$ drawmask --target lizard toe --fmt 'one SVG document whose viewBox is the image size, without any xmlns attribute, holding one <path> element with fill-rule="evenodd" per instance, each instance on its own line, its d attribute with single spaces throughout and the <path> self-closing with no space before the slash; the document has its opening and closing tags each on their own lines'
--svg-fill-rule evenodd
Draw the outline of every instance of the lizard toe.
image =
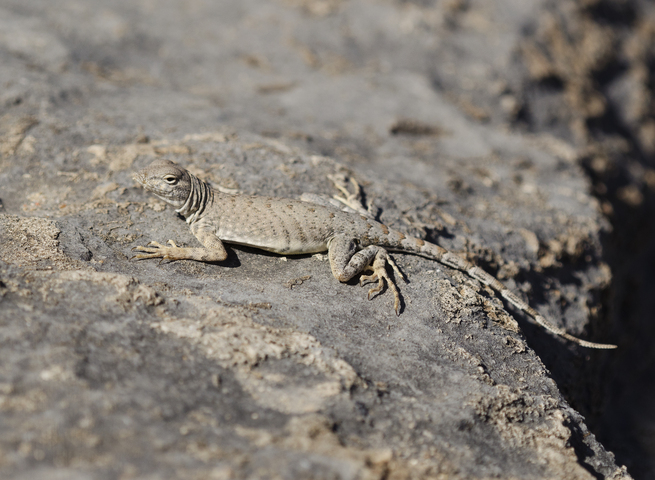
<svg viewBox="0 0 655 480">
<path fill-rule="evenodd" d="M 374 297 L 381 292 L 384 286 L 384 279 L 382 278 L 378 278 L 377 283 L 378 284 L 374 287 L 369 289 L 368 294 L 368 299 L 370 300 Z"/>
<path fill-rule="evenodd" d="M 148 246 L 151 247 L 161 248 L 165 248 L 165 246 L 161 244 L 160 243 L 155 241 L 152 241 L 148 243 Z"/>
<path fill-rule="evenodd" d="M 399 268 L 396 263 L 391 256 L 387 255 L 386 259 L 387 263 L 391 266 L 396 274 L 407 283 L 408 283 L 408 279 L 407 278 L 402 272 Z"/>
<path fill-rule="evenodd" d="M 375 274 L 367 275 L 362 275 L 359 282 L 360 286 L 363 286 L 373 282 L 379 281 L 378 275 L 374 273 Z"/>
<path fill-rule="evenodd" d="M 377 290 L 378 292 L 382 289 L 384 284 L 386 283 L 388 287 L 392 292 L 394 296 L 394 309 L 397 316 L 400 312 L 400 295 L 394 280 L 389 275 L 386 269 L 386 263 L 390 264 L 396 273 L 397 272 L 404 280 L 405 278 L 399 270 L 392 258 L 386 253 L 377 257 L 376 258 L 373 265 L 374 273 L 379 279 Z"/>
<path fill-rule="evenodd" d="M 133 248 L 132 247 L 132 251 L 144 252 L 148 254 L 158 254 L 156 253 L 160 251 L 160 248 L 156 248 L 145 246 L 137 246 Z M 152 257 L 148 257 L 141 255 L 143 254 L 138 254 L 137 257 L 140 258 L 150 258 Z"/>
<path fill-rule="evenodd" d="M 158 258 L 162 256 L 159 252 L 155 252 L 157 253 L 141 253 L 134 255 L 130 260 L 135 259 L 139 260 L 144 259 Z"/>
</svg>

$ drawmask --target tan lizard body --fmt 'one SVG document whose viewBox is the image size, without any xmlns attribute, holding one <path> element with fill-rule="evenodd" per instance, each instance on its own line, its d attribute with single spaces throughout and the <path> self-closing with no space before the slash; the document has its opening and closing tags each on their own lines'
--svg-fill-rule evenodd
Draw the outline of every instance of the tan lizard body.
<svg viewBox="0 0 655 480">
<path fill-rule="evenodd" d="M 397 287 L 385 269 L 388 263 L 401 278 L 402 276 L 388 251 L 404 252 L 423 256 L 465 273 L 495 290 L 510 303 L 533 318 L 538 324 L 555 334 L 588 348 L 611 349 L 617 346 L 589 342 L 573 337 L 562 329 L 553 325 L 494 277 L 478 267 L 439 246 L 414 237 L 408 237 L 365 215 L 347 212 L 333 206 L 297 200 L 258 196 L 228 194 L 213 190 L 210 186 L 173 162 L 158 160 L 133 176 L 145 188 L 175 207 L 177 212 L 184 216 L 193 233 L 204 247 L 200 248 L 178 248 L 171 239 L 168 247 L 152 241 L 147 247 L 135 247 L 143 253 L 135 255 L 137 259 L 156 258 L 171 260 L 187 259 L 210 262 L 226 260 L 227 254 L 223 242 L 248 246 L 286 255 L 328 252 L 331 269 L 335 278 L 344 283 L 366 270 L 372 270 L 373 274 L 361 277 L 360 283 L 377 282 L 377 286 L 369 290 L 369 298 L 381 291 L 386 283 L 394 295 L 394 309 L 399 314 L 400 299 Z"/>
</svg>

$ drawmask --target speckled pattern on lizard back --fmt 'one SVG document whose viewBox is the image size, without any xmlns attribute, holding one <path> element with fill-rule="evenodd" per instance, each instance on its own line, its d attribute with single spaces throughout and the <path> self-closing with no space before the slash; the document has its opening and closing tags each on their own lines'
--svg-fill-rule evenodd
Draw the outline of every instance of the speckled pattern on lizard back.
<svg viewBox="0 0 655 480">
<path fill-rule="evenodd" d="M 495 290 L 511 304 L 531 317 L 550 332 L 588 348 L 611 349 L 617 346 L 588 342 L 574 337 L 548 321 L 494 277 L 475 265 L 435 244 L 416 238 L 407 236 L 361 213 L 345 211 L 329 204 L 312 203 L 300 200 L 223 193 L 212 189 L 209 185 L 173 162 L 157 159 L 150 165 L 134 175 L 134 179 L 157 196 L 175 207 L 177 212 L 184 216 L 193 233 L 204 247 L 200 248 L 178 247 L 171 239 L 168 246 L 153 242 L 146 246 L 135 247 L 137 259 L 158 258 L 173 260 L 185 259 L 208 262 L 223 261 L 228 257 L 223 242 L 248 246 L 286 255 L 328 252 L 331 269 L 335 278 L 344 283 L 366 270 L 372 271 L 371 275 L 362 275 L 360 283 L 378 282 L 376 286 L 369 290 L 369 299 L 381 291 L 386 283 L 393 293 L 395 311 L 399 315 L 400 297 L 394 281 L 387 272 L 387 264 L 392 266 L 397 275 L 404 278 L 388 252 L 403 252 L 423 256 L 465 273 Z"/>
</svg>

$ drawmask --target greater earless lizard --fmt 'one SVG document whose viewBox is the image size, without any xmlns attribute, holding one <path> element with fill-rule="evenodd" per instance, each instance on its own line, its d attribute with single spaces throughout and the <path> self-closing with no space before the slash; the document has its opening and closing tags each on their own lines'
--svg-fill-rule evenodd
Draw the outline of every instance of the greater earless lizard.
<svg viewBox="0 0 655 480">
<path fill-rule="evenodd" d="M 552 324 L 490 274 L 457 255 L 439 246 L 394 230 L 364 214 L 340 209 L 332 205 L 315 203 L 299 200 L 225 193 L 218 191 L 183 168 L 168 160 L 157 160 L 133 176 L 143 187 L 176 208 L 176 212 L 184 216 L 192 232 L 203 246 L 198 248 L 179 247 L 170 239 L 167 246 L 154 242 L 134 248 L 141 253 L 134 256 L 138 259 L 158 258 L 169 260 L 194 260 L 204 262 L 220 262 L 228 257 L 223 242 L 253 247 L 285 255 L 321 253 L 327 251 L 332 272 L 337 281 L 346 282 L 368 269 L 372 274 L 360 276 L 360 283 L 378 282 L 368 293 L 369 299 L 383 290 L 385 282 L 393 293 L 395 312 L 399 315 L 400 299 L 398 290 L 386 267 L 390 265 L 399 277 L 404 278 L 388 252 L 404 252 L 428 258 L 465 273 L 496 291 L 511 304 L 531 317 L 548 331 L 585 347 L 611 350 L 615 345 L 593 343 L 576 338 Z"/>
</svg>

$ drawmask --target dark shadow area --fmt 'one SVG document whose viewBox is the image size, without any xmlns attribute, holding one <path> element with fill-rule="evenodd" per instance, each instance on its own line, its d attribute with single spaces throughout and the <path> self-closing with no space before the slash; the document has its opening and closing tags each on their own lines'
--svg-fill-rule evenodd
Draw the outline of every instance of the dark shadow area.
<svg viewBox="0 0 655 480">
<path fill-rule="evenodd" d="M 601 233 L 602 256 L 592 261 L 606 263 L 612 271 L 612 280 L 606 291 L 592 292 L 600 308 L 597 318 L 590 318 L 591 330 L 585 338 L 619 344 L 619 349 L 612 352 L 595 352 L 575 347 L 563 349 L 544 339 L 534 326 L 523 326 L 526 336 L 546 365 L 569 402 L 585 416 L 589 427 L 636 479 L 655 479 L 655 295 L 655 152 L 652 127 L 655 121 L 655 57 L 651 48 L 655 21 L 652 4 L 639 0 L 602 0 L 585 5 L 562 2 L 572 8 L 566 16 L 562 15 L 562 4 L 550 3 L 545 9 L 558 20 L 547 28 L 527 28 L 524 33 L 552 63 L 554 72 L 543 78 L 534 78 L 522 87 L 526 102 L 524 121 L 526 126 L 536 132 L 548 132 L 576 142 L 584 153 L 579 162 L 589 180 L 592 191 L 612 227 Z M 607 50 L 589 49 L 584 42 L 598 33 L 612 40 Z M 529 278 L 536 288 L 532 296 L 535 306 L 540 304 L 539 278 Z M 565 271 L 551 271 L 544 277 L 570 280 Z M 593 108 L 591 99 L 601 100 L 602 109 Z M 595 324 L 604 331 L 593 331 Z"/>
<path fill-rule="evenodd" d="M 584 434 L 576 423 L 568 421 L 564 422 L 567 428 L 569 428 L 572 434 L 569 441 L 575 452 L 581 465 L 593 476 L 599 480 L 606 478 L 599 473 L 589 464 L 588 459 L 593 458 L 594 454 L 593 450 L 586 445 L 584 441 Z"/>
<path fill-rule="evenodd" d="M 625 182 L 631 162 L 620 162 L 612 175 L 601 178 L 589 169 L 590 177 L 599 190 L 608 192 L 597 197 L 611 205 L 613 212 L 611 218 L 613 230 L 603 237 L 605 260 L 612 268 L 613 278 L 609 291 L 607 315 L 621 348 L 612 359 L 608 358 L 604 367 L 600 387 L 604 391 L 605 407 L 599 416 L 590 417 L 589 426 L 595 426 L 600 440 L 616 454 L 618 463 L 624 463 L 636 479 L 652 478 L 655 473 L 655 462 L 652 451 L 648 451 L 647 444 L 652 444 L 655 408 L 655 360 L 653 352 L 655 337 L 655 197 L 652 191 L 642 188 L 643 202 L 639 207 L 627 205 L 622 198 L 626 188 L 631 188 Z M 650 160 L 643 156 L 635 155 L 642 165 Z"/>
</svg>

